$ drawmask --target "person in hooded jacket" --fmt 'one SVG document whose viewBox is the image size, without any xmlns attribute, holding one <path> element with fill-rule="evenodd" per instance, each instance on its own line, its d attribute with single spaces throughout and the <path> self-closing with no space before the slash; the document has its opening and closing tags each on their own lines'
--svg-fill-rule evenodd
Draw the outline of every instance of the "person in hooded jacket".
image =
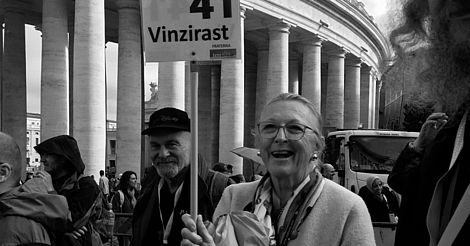
<svg viewBox="0 0 470 246">
<path fill-rule="evenodd" d="M 103 197 L 97 184 L 90 176 L 84 176 L 83 174 L 85 167 L 80 154 L 77 142 L 73 137 L 66 135 L 61 135 L 46 140 L 33 148 L 40 154 L 41 162 L 44 166 L 44 170 L 51 175 L 51 179 L 48 184 L 52 184 L 51 190 L 55 190 L 59 195 L 63 195 L 67 200 L 72 219 L 72 229 L 69 229 L 69 233 L 64 234 L 59 240 L 61 245 L 100 245 L 99 235 L 97 234 L 93 224 L 101 214 L 101 206 Z"/>
<path fill-rule="evenodd" d="M 54 233 L 64 233 L 63 229 L 71 219 L 66 200 L 63 196 L 48 193 L 46 185 L 42 179 L 32 178 L 20 186 L 19 183 L 21 176 L 21 155 L 19 147 L 11 137 L 4 133 L 0 132 L 0 226 L 1 230 L 0 237 L 0 245 L 56 245 L 54 239 Z"/>
</svg>

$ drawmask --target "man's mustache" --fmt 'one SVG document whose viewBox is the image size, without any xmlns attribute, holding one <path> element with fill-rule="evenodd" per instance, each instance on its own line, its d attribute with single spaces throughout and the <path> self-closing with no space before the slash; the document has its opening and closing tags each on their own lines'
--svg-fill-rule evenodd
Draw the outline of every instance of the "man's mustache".
<svg viewBox="0 0 470 246">
<path fill-rule="evenodd" d="M 156 157 L 153 161 L 153 163 L 157 164 L 161 163 L 170 162 L 176 162 L 177 164 L 178 160 L 176 157 L 170 156 L 168 157 Z"/>
</svg>

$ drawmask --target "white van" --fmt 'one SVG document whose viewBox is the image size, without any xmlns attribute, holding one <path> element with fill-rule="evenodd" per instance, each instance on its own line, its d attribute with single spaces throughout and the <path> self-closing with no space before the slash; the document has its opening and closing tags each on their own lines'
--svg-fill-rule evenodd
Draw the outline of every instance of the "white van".
<svg viewBox="0 0 470 246">
<path fill-rule="evenodd" d="M 329 163 L 336 167 L 337 174 L 334 179 L 335 181 L 353 192 L 358 193 L 360 188 L 365 185 L 368 177 L 375 175 L 379 177 L 385 185 L 387 182 L 387 178 L 393 167 L 394 162 L 407 143 L 415 140 L 418 136 L 420 132 L 411 132 L 384 130 L 364 130 L 341 130 L 330 132 L 326 140 L 326 147 L 322 158 L 325 163 Z"/>
</svg>

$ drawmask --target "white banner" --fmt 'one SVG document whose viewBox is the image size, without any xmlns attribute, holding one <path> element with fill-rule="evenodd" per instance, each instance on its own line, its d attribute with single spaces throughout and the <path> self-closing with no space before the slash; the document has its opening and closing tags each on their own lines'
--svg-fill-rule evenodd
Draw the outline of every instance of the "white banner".
<svg viewBox="0 0 470 246">
<path fill-rule="evenodd" d="M 174 61 L 193 61 L 210 60 L 233 59 L 241 59 L 241 43 L 240 10 L 240 0 L 141 0 L 142 14 L 142 33 L 144 41 L 144 51 L 147 62 Z"/>
</svg>

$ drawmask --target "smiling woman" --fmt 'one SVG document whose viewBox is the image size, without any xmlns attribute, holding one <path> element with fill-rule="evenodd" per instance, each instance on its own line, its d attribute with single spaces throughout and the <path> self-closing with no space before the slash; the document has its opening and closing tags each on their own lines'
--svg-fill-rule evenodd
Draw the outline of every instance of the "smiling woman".
<svg viewBox="0 0 470 246">
<path fill-rule="evenodd" d="M 212 232 L 212 225 L 201 220 L 193 221 L 188 214 L 182 217 L 186 227 L 182 230 L 183 240 L 182 245 L 189 245 L 205 243 L 209 245 L 222 245 L 230 236 L 236 236 L 240 230 L 246 230 L 249 225 L 244 223 L 227 225 L 227 218 L 237 218 L 243 210 L 245 219 L 259 225 L 250 231 L 264 232 L 256 240 L 264 245 L 310 245 L 313 241 L 319 245 L 342 245 L 346 243 L 352 245 L 375 245 L 371 221 L 365 205 L 361 198 L 333 182 L 322 177 L 317 166 L 317 154 L 321 152 L 324 146 L 320 130 L 322 126 L 321 116 L 310 101 L 299 95 L 286 93 L 280 95 L 269 102 L 261 114 L 256 135 L 256 142 L 267 171 L 261 180 L 229 186 L 225 190 L 221 200 L 216 209 L 213 219 L 218 232 Z M 219 231 L 229 227 L 234 229 L 234 235 L 230 231 Z M 194 230 L 197 225 L 198 233 Z M 240 238 L 236 237 L 241 245 Z"/>
</svg>

